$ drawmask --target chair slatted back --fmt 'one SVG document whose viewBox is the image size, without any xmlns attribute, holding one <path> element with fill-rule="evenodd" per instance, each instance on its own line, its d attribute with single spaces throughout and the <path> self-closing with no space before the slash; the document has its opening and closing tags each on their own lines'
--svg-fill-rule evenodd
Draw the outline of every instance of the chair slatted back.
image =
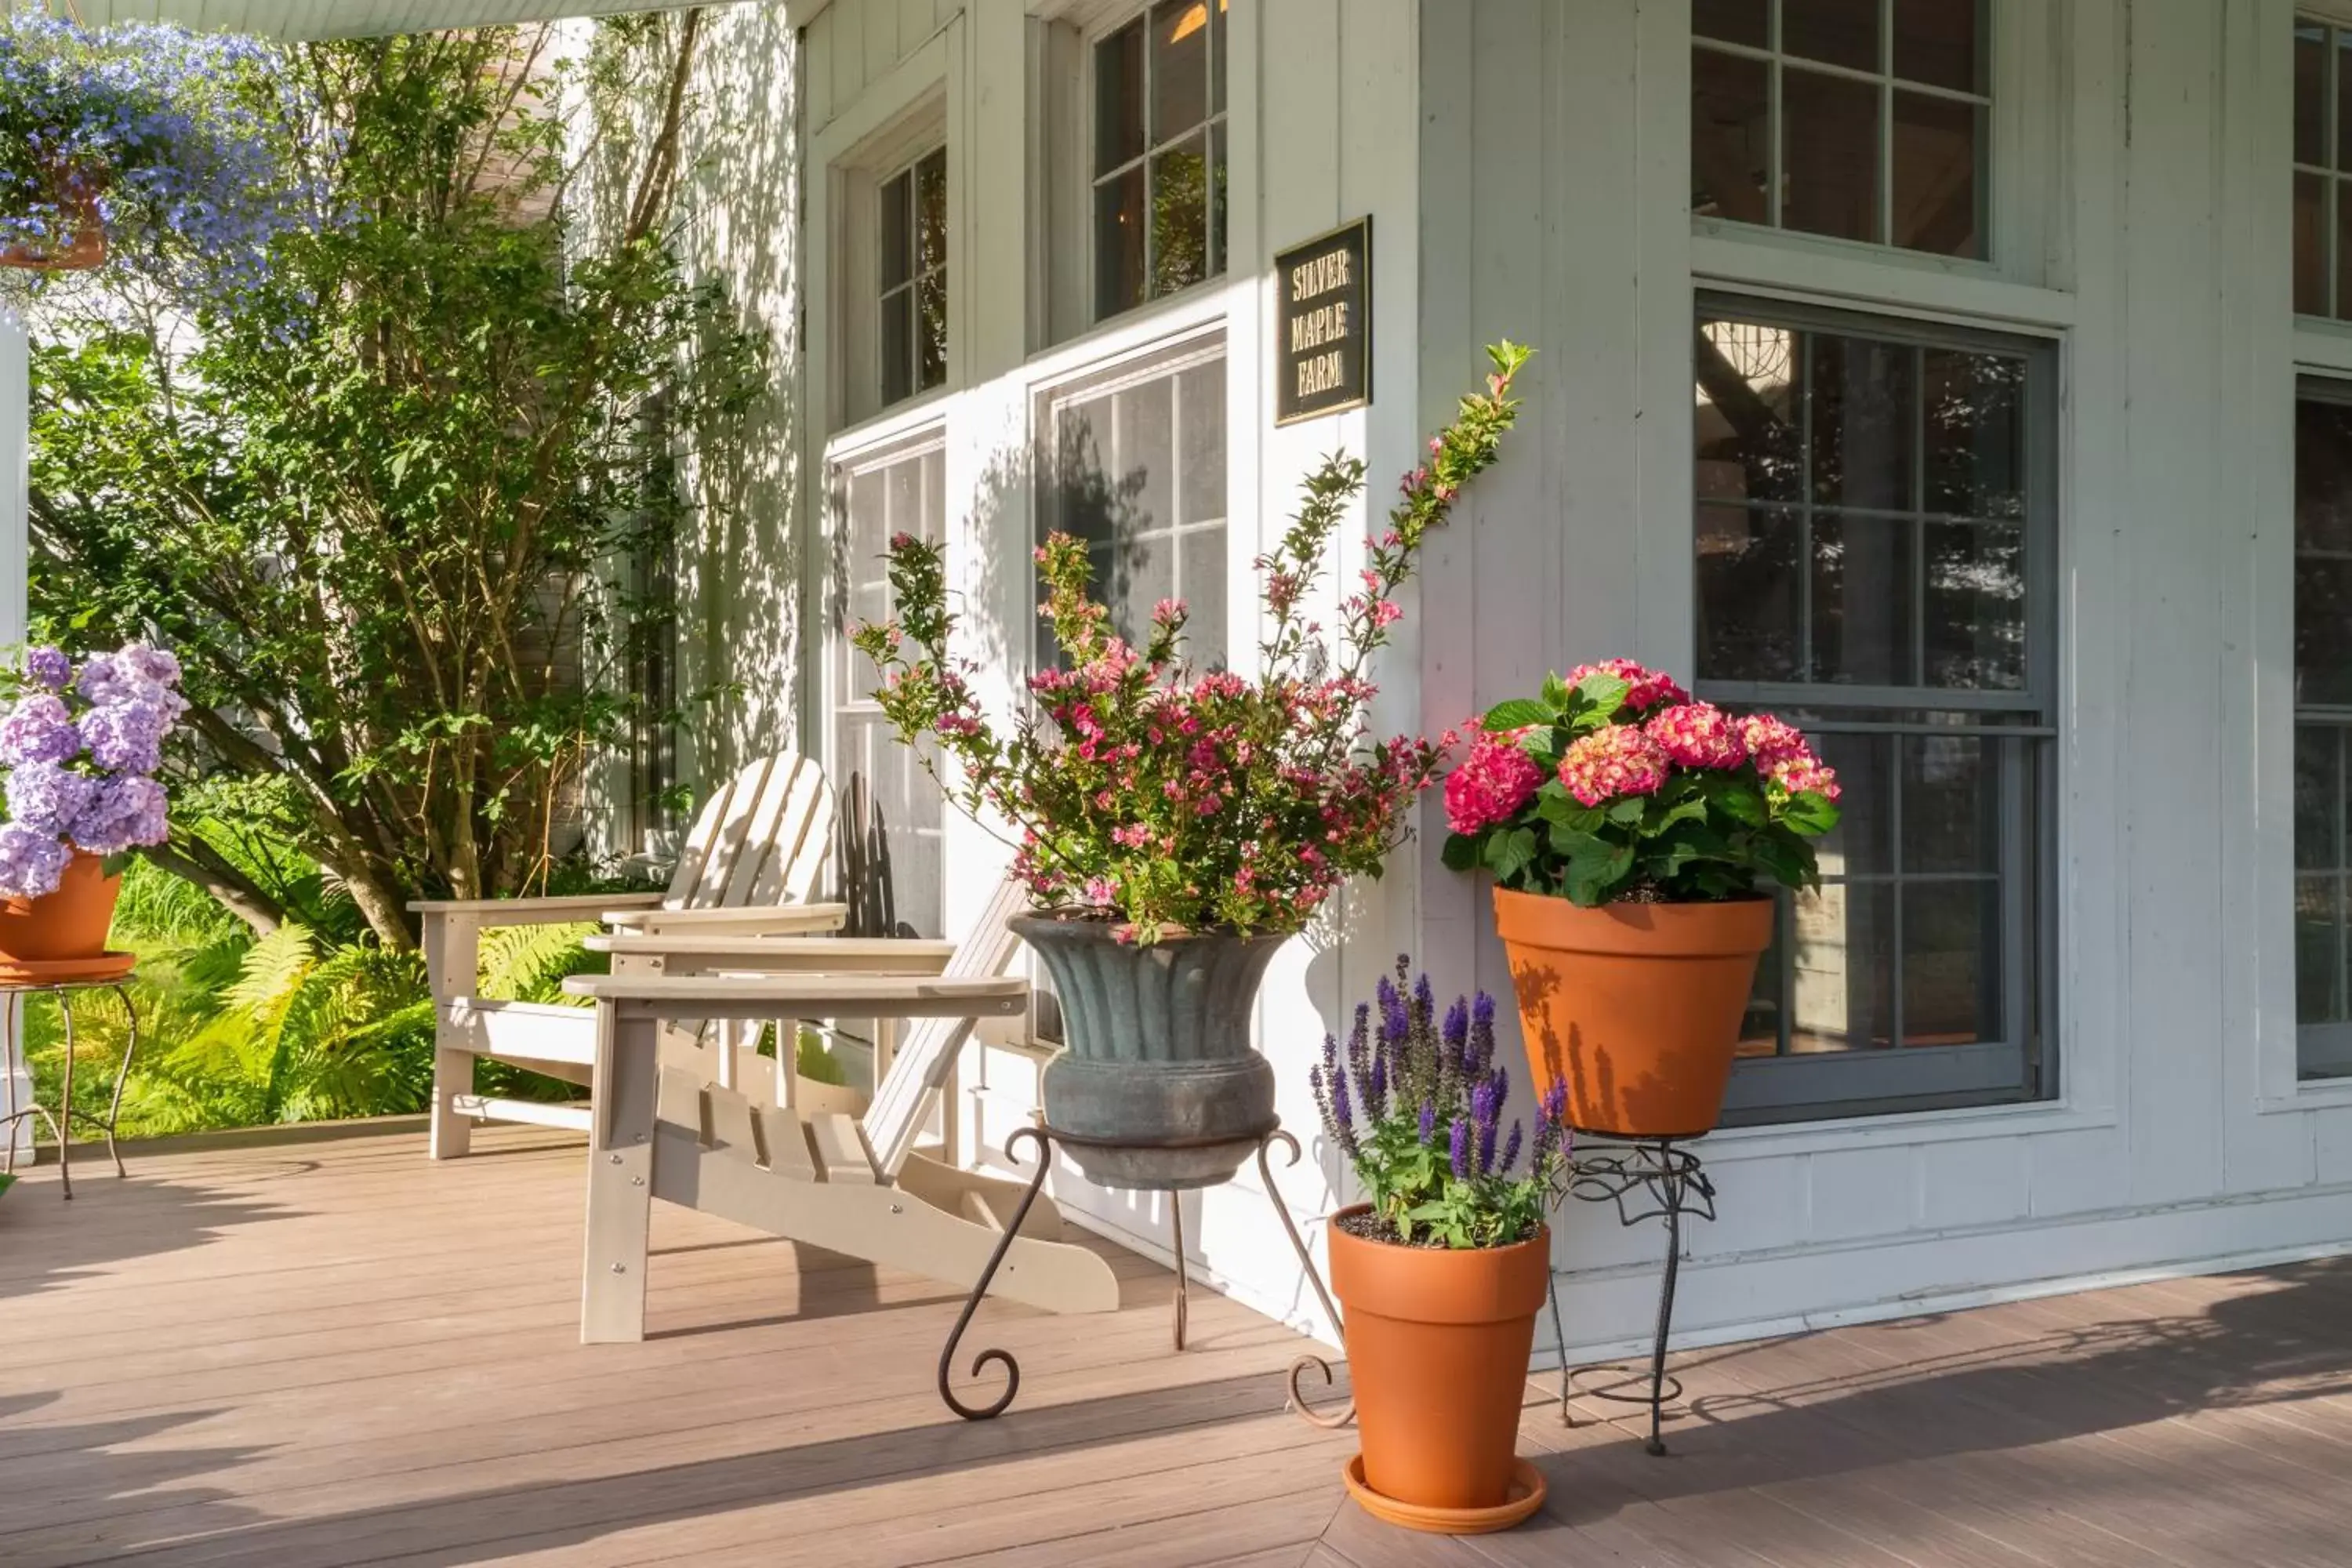
<svg viewBox="0 0 2352 1568">
<path fill-rule="evenodd" d="M 831 796 L 821 769 L 814 761 L 789 752 L 756 760 L 738 772 L 707 800 L 693 825 L 663 904 L 669 909 L 737 908 L 807 901 L 814 895 L 831 854 L 834 825 Z"/>
<path fill-rule="evenodd" d="M 879 1179 L 894 1180 L 914 1146 L 961 1048 L 973 1030 L 972 1019 L 925 1018 L 911 1024 L 860 1125 Z M 1026 887 L 1008 877 L 942 971 L 944 976 L 985 978 L 1003 975 L 1011 965 L 1020 941 L 1005 922 L 1030 908 Z"/>
</svg>

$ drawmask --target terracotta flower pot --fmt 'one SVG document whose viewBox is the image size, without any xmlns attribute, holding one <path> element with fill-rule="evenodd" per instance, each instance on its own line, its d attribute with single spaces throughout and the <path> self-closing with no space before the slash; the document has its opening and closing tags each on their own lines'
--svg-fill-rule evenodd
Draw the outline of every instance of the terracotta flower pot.
<svg viewBox="0 0 2352 1568">
<path fill-rule="evenodd" d="M 105 182 L 78 174 L 60 175 L 59 203 L 76 214 L 76 232 L 64 243 L 43 248 L 18 246 L 0 247 L 0 265 L 30 270 L 47 271 L 86 270 L 103 265 L 107 253 L 106 231 L 97 203 Z"/>
<path fill-rule="evenodd" d="M 1611 904 L 1587 910 L 1567 900 L 1496 889 L 1496 930 L 1505 945 L 1519 1005 L 1524 1038 L 1536 1082 L 1566 1079 L 1569 1125 L 1582 1131 L 1644 1138 L 1689 1137 L 1707 1132 L 1717 1121 L 1759 958 L 1772 937 L 1773 902 L 1766 897 L 1717 903 Z"/>
<path fill-rule="evenodd" d="M 1370 1210 L 1360 1204 L 1340 1213 L 1329 1228 L 1331 1281 L 1343 1310 L 1345 1344 L 1361 1443 L 1362 1480 L 1370 1491 L 1402 1507 L 1383 1516 L 1422 1528 L 1471 1530 L 1496 1528 L 1495 1511 L 1521 1501 L 1534 1508 L 1514 1452 L 1537 1315 L 1547 1297 L 1549 1243 L 1549 1230 L 1506 1247 L 1458 1250 L 1367 1241 L 1347 1232 L 1336 1220 Z M 1418 1522 L 1433 1510 L 1475 1516 L 1454 1524 Z"/>
<path fill-rule="evenodd" d="M 37 899 L 0 899 L 0 960 L 18 964 L 95 959 L 103 954 L 121 881 L 121 874 L 108 875 L 100 856 L 78 851 L 65 868 L 58 889 Z"/>
</svg>

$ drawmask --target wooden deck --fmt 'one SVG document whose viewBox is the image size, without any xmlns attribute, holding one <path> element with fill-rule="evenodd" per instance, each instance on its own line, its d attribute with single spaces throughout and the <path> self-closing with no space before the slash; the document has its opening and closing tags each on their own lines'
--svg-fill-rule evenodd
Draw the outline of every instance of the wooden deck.
<svg viewBox="0 0 2352 1568">
<path fill-rule="evenodd" d="M 1129 1304 L 1117 1317 L 1076 1321 L 992 1305 L 974 1341 L 1014 1349 L 1027 1373 L 1016 1412 L 989 1426 L 954 1421 L 932 1394 L 932 1363 L 956 1306 L 950 1291 L 657 1205 L 648 1341 L 588 1350 L 575 1343 L 581 1153 L 558 1133 L 493 1132 L 483 1158 L 432 1167 L 411 1135 L 135 1157 L 128 1183 L 91 1161 L 70 1206 L 45 1168 L 0 1202 L 0 1564 L 628 1564 L 633 1563 L 1129 1565 L 1654 1564 L 1687 1567 L 2311 1564 L 2352 1563 L 2352 1263 L 2331 1263 L 2085 1295 L 1681 1356 L 1694 1405 L 1662 1460 L 1604 1424 L 1569 1429 L 1533 1387 L 1523 1443 L 1549 1478 L 1549 1511 L 1512 1534 L 1457 1542 L 1391 1532 L 1346 1505 L 1336 1473 L 1353 1443 L 1284 1413 L 1280 1376 L 1299 1342 L 1262 1318 L 1197 1291 L 1192 1352 L 1169 1350 L 1166 1273 L 1118 1253 Z"/>
</svg>

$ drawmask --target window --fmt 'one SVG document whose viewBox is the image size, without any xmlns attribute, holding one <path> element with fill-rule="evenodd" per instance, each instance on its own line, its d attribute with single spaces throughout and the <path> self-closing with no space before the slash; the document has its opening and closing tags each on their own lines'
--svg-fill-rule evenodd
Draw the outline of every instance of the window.
<svg viewBox="0 0 2352 1568">
<path fill-rule="evenodd" d="M 1092 194 L 1095 316 L 1098 321 L 1224 271 L 1226 163 L 1225 0 L 1161 0 L 1094 45 Z"/>
<path fill-rule="evenodd" d="M 1223 335 L 1153 354 L 1148 361 L 1049 391 L 1039 397 L 1040 468 L 1048 481 L 1039 487 L 1039 538 L 1061 531 L 1088 542 L 1098 598 L 1109 608 L 1118 635 L 1139 644 L 1148 639 L 1152 609 L 1161 598 L 1181 598 L 1190 610 L 1184 647 L 1196 668 L 1221 666 L 1226 658 L 1226 366 Z M 1055 658 L 1052 638 L 1041 624 L 1038 647 L 1041 663 Z"/>
<path fill-rule="evenodd" d="M 1770 707 L 1812 733 L 1844 784 L 1843 821 L 1819 847 L 1823 887 L 1781 902 L 1774 945 L 1759 967 L 1727 1119 L 1753 1121 L 2026 1099 L 2047 1091 L 2049 826 L 2054 370 L 2049 347 L 1985 334 L 1918 331 L 1822 312 L 1761 313 L 1719 301 L 1702 304 L 1696 339 L 1696 562 L 1698 694 L 1733 707 Z"/>
<path fill-rule="evenodd" d="M 852 934 L 940 936 L 943 934 L 942 882 L 943 796 L 919 751 L 902 744 L 870 699 L 877 671 L 846 640 L 856 625 L 886 618 L 894 610 L 887 573 L 887 542 L 899 531 L 934 541 L 945 531 L 944 443 L 937 432 L 835 466 L 832 492 L 835 521 L 833 568 L 833 700 L 831 779 L 842 797 L 842 883 L 851 909 Z"/>
<path fill-rule="evenodd" d="M 1693 0 L 1691 202 L 1694 215 L 1969 258 L 1986 258 L 1990 0 Z"/>
<path fill-rule="evenodd" d="M 2352 850 L 2347 850 L 2347 782 L 2352 771 L 2352 385 L 2308 384 L 2296 409 L 2294 580 L 2294 787 L 2295 943 L 2299 1071 L 2305 1078 L 2352 1075 L 2352 999 L 2347 999 L 2347 926 L 2352 926 Z"/>
<path fill-rule="evenodd" d="M 2346 198 L 2345 183 L 2352 174 L 2352 82 L 2346 81 L 2346 54 L 2352 49 L 2352 29 L 2299 16 L 2295 24 L 2294 107 L 2294 310 L 2304 315 L 2352 319 L 2352 244 L 2347 244 L 2347 229 L 2352 229 L 2352 201 Z"/>
<path fill-rule="evenodd" d="M 885 405 L 942 385 L 945 380 L 947 344 L 947 223 L 946 151 L 943 146 L 929 153 L 878 185 L 879 320 L 880 386 Z"/>
</svg>

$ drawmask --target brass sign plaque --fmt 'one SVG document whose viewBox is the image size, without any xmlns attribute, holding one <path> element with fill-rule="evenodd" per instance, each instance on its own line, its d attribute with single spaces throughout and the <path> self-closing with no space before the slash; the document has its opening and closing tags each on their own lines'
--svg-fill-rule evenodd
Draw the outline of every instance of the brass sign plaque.
<svg viewBox="0 0 2352 1568">
<path fill-rule="evenodd" d="M 1368 216 L 1276 255 L 1274 264 L 1277 295 L 1276 372 L 1276 425 L 1283 426 L 1367 405 L 1372 397 L 1370 219 Z"/>
</svg>

